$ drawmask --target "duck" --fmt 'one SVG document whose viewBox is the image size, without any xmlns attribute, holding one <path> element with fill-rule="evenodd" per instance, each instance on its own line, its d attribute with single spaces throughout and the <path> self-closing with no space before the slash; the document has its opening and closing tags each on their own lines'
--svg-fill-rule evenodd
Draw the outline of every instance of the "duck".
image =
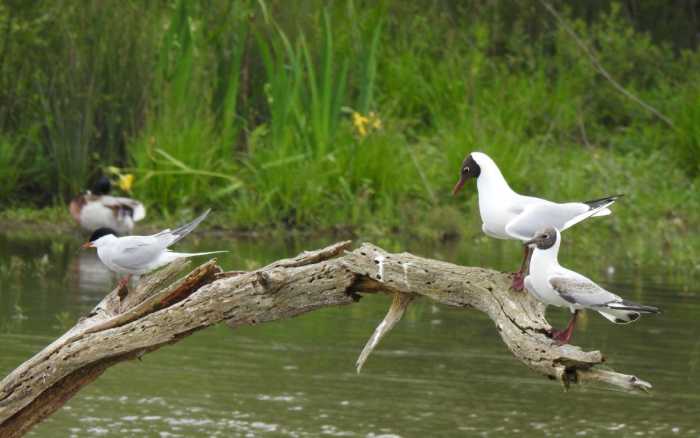
<svg viewBox="0 0 700 438">
<path fill-rule="evenodd" d="M 482 222 L 482 230 L 488 237 L 525 241 L 530 240 L 539 229 L 550 226 L 563 231 L 574 225 L 591 217 L 605 216 L 612 213 L 608 207 L 623 195 L 614 195 L 588 201 L 576 202 L 558 203 L 540 198 L 518 194 L 511 188 L 493 159 L 483 152 L 472 152 L 463 160 L 460 170 L 460 176 L 452 191 L 454 197 L 470 178 L 476 179 L 479 211 Z M 517 291 L 524 291 L 524 280 L 532 250 L 527 244 L 524 248 L 523 259 L 519 270 L 514 273 L 511 288 Z"/>
<path fill-rule="evenodd" d="M 125 197 L 117 197 L 109 195 L 112 185 L 109 178 L 103 175 L 97 180 L 92 189 L 75 197 L 69 204 L 69 211 L 80 226 L 90 234 L 100 228 L 109 228 L 118 236 L 131 234 L 135 223 L 145 218 L 146 212 L 144 205 L 139 201 Z"/>
<path fill-rule="evenodd" d="M 561 266 L 558 261 L 558 254 L 561 242 L 561 233 L 555 227 L 546 227 L 535 234 L 533 238 L 524 243 L 534 246 L 528 274 L 524 280 L 525 287 L 532 296 L 544 304 L 567 308 L 572 312 L 572 317 L 565 330 L 553 330 L 550 334 L 553 340 L 561 344 L 565 344 L 569 342 L 573 334 L 579 312 L 583 309 L 590 309 L 596 311 L 608 320 L 616 324 L 627 324 L 638 320 L 642 314 L 657 314 L 661 311 L 656 307 L 639 304 L 622 298 L 600 286 L 585 276 Z"/>
<path fill-rule="evenodd" d="M 211 210 L 209 209 L 192 221 L 174 229 L 166 229 L 154 235 L 140 236 L 135 235 L 118 237 L 114 230 L 104 227 L 94 231 L 87 242 L 83 243 L 82 248 L 96 248 L 98 258 L 107 268 L 116 273 L 125 276 L 120 280 L 118 285 L 120 289 L 126 286 L 134 275 L 139 276 L 152 271 L 168 264 L 179 258 L 184 258 L 225 252 L 227 251 L 218 251 L 187 253 L 170 251 L 168 248 L 192 232 L 207 216 Z"/>
</svg>

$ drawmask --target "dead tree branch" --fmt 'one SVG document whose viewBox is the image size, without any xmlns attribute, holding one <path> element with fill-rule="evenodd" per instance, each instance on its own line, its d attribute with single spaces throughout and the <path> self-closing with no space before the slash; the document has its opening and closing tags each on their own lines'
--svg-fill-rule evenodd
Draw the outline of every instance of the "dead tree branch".
<svg viewBox="0 0 700 438">
<path fill-rule="evenodd" d="M 181 279 L 176 279 L 189 262 L 179 261 L 145 279 L 129 293 L 115 289 L 69 331 L 16 369 L 0 382 L 0 437 L 18 437 L 61 407 L 83 387 L 97 378 L 110 366 L 142 355 L 179 340 L 200 329 L 225 321 L 232 327 L 254 324 L 293 317 L 323 307 L 351 304 L 359 300 L 363 293 L 386 293 L 394 296 L 390 310 L 369 341 L 358 360 L 358 371 L 380 339 L 398 322 L 407 306 L 419 295 L 443 304 L 482 311 L 492 319 L 503 341 L 516 358 L 532 369 L 566 385 L 588 380 L 601 382 L 630 390 L 647 390 L 652 386 L 636 377 L 598 368 L 604 359 L 599 351 L 586 352 L 575 346 L 555 344 L 547 334 L 551 328 L 544 318 L 543 307 L 527 294 L 509 291 L 509 280 L 506 274 L 487 269 L 464 267 L 403 253 L 394 255 L 368 243 L 349 253 L 350 242 L 341 242 L 316 251 L 303 253 L 292 259 L 280 260 L 253 272 L 222 272 L 213 260 L 198 267 Z"/>
</svg>

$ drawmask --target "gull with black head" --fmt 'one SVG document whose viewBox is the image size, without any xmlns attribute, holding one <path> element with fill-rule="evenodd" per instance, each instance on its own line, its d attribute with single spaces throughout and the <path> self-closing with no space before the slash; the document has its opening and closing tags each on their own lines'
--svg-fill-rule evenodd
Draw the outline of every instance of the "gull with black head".
<svg viewBox="0 0 700 438">
<path fill-rule="evenodd" d="M 167 229 L 151 236 L 133 236 L 117 237 L 114 231 L 108 228 L 100 228 L 93 233 L 89 241 L 84 244 L 82 248 L 96 248 L 99 259 L 112 271 L 127 276 L 120 280 L 119 287 L 126 287 L 132 275 L 141 275 L 168 264 L 179 258 L 221 253 L 227 251 L 219 251 L 192 253 L 173 252 L 167 248 L 180 240 L 193 231 L 207 216 L 211 210 L 208 210 L 191 222 L 173 230 Z"/>
<path fill-rule="evenodd" d="M 621 195 L 612 196 L 584 202 L 557 203 L 536 197 L 520 195 L 511 189 L 495 162 L 483 152 L 472 152 L 463 161 L 460 172 L 460 177 L 452 192 L 455 196 L 469 179 L 475 178 L 477 183 L 479 211 L 483 223 L 482 230 L 488 236 L 500 239 L 510 239 L 526 241 L 532 238 L 537 231 L 545 227 L 553 227 L 562 231 L 590 217 L 604 216 L 611 214 L 609 208 Z M 523 291 L 523 280 L 526 275 L 531 249 L 525 245 L 523 262 L 520 269 L 514 275 L 512 288 L 519 291 Z"/>
<path fill-rule="evenodd" d="M 530 264 L 530 271 L 524 281 L 526 289 L 536 298 L 545 304 L 569 308 L 573 315 L 566 329 L 562 331 L 553 331 L 552 338 L 560 343 L 568 343 L 573 333 L 578 313 L 582 309 L 588 309 L 595 310 L 607 319 L 616 324 L 625 324 L 638 320 L 641 314 L 654 314 L 659 313 L 659 308 L 643 305 L 626 300 L 615 294 L 601 287 L 588 278 L 578 273 L 562 267 L 558 262 L 558 254 L 561 241 L 561 233 L 553 227 L 548 227 L 536 233 L 533 239 L 526 241 L 524 245 L 535 245 Z"/>
</svg>

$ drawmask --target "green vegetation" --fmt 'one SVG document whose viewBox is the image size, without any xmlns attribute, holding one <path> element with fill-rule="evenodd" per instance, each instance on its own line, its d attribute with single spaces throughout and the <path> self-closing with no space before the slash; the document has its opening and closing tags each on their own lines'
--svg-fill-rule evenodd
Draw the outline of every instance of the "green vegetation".
<svg viewBox="0 0 700 438">
<path fill-rule="evenodd" d="M 552 1 L 564 22 L 560 22 L 539 2 L 379 2 L 306 0 L 290 8 L 286 1 L 51 1 L 21 2 L 4 0 L 0 10 L 0 203 L 17 207 L 61 206 L 111 164 L 136 175 L 133 195 L 146 203 L 152 216 L 168 218 L 185 210 L 214 206 L 221 224 L 237 229 L 280 228 L 324 229 L 346 227 L 375 235 L 397 230 L 432 239 L 454 234 L 478 235 L 480 229 L 475 200 L 448 196 L 465 153 L 481 149 L 494 157 L 515 189 L 564 201 L 626 193 L 614 216 L 580 232 L 572 230 L 572 239 L 593 255 L 607 252 L 592 237 L 626 241 L 626 256 L 638 263 L 694 264 L 700 257 L 700 195 L 700 54 L 696 49 L 694 17 L 658 2 L 634 2 L 634 12 L 615 3 Z M 629 92 L 660 113 L 661 118 L 618 90 L 598 69 L 598 64 Z M 592 52 L 593 61 L 571 32 Z"/>
</svg>

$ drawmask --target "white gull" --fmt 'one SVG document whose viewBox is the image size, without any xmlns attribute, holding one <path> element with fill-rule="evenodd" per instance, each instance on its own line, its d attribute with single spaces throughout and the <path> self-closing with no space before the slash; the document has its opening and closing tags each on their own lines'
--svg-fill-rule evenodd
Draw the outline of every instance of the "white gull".
<svg viewBox="0 0 700 438">
<path fill-rule="evenodd" d="M 537 233 L 534 238 L 525 243 L 535 245 L 530 264 L 530 271 L 524 281 L 525 287 L 534 297 L 545 304 L 569 308 L 573 314 L 571 321 L 564 331 L 554 331 L 553 338 L 558 342 L 567 343 L 570 339 L 574 329 L 579 309 L 593 309 L 612 322 L 619 324 L 625 324 L 637 320 L 641 314 L 648 314 L 659 313 L 659 308 L 643 305 L 626 300 L 615 294 L 604 289 L 585 276 L 565 268 L 558 263 L 558 254 L 561 241 L 561 233 L 551 226 Z"/>
<path fill-rule="evenodd" d="M 464 159 L 460 172 L 460 178 L 452 191 L 455 196 L 469 178 L 476 178 L 477 184 L 479 209 L 482 222 L 482 231 L 488 236 L 500 239 L 510 239 L 526 241 L 532 238 L 537 231 L 546 227 L 553 227 L 562 231 L 590 217 L 603 216 L 611 214 L 609 207 L 620 195 L 613 196 L 582 202 L 557 203 L 536 197 L 520 195 L 511 189 L 495 162 L 483 152 L 473 152 Z M 513 279 L 513 288 L 521 291 L 531 249 L 526 246 L 522 266 Z"/>
</svg>

